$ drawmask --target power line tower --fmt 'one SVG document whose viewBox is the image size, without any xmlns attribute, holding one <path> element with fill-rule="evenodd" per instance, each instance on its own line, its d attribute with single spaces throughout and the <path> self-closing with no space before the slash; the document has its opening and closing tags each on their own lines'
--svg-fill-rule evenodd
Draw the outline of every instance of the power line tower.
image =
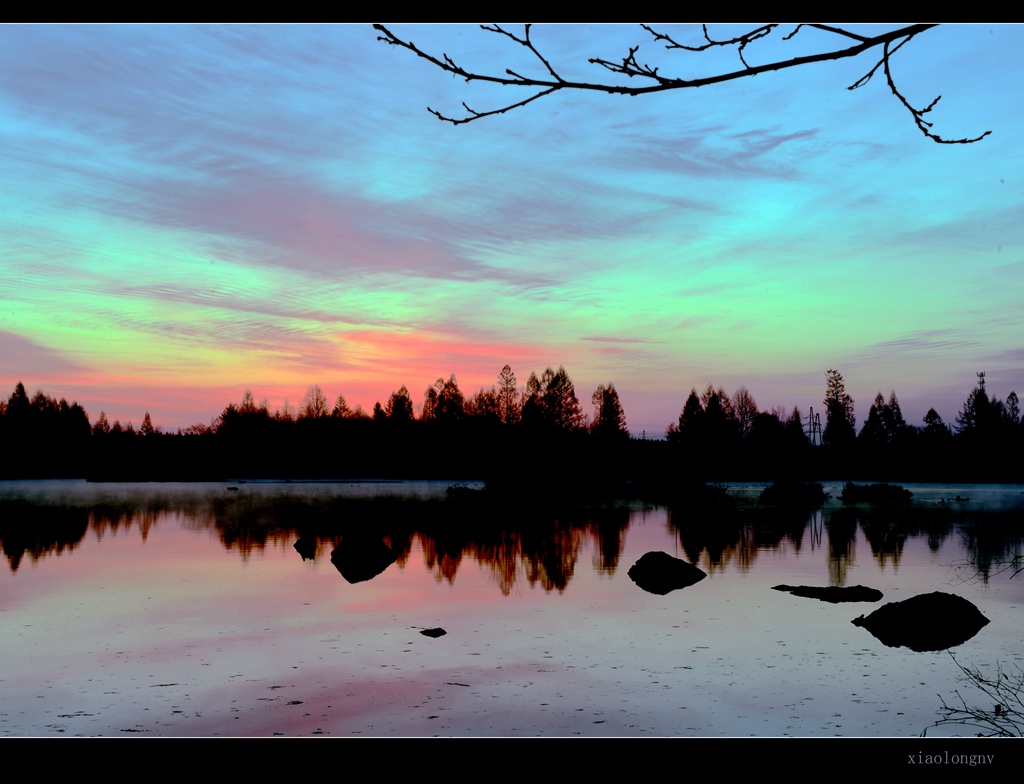
<svg viewBox="0 0 1024 784">
<path fill-rule="evenodd" d="M 814 413 L 812 406 L 807 420 L 807 426 L 806 431 L 808 439 L 812 445 L 822 445 L 822 427 L 820 421 L 820 415 Z"/>
</svg>

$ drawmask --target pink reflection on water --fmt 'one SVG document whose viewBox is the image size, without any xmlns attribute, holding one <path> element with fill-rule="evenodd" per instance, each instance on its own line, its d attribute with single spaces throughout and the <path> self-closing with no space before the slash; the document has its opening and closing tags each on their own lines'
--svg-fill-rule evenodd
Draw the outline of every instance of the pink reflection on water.
<svg viewBox="0 0 1024 784">
<path fill-rule="evenodd" d="M 329 560 L 333 542 L 321 541 L 316 560 L 304 562 L 292 546 L 298 534 L 276 531 L 260 546 L 224 548 L 222 533 L 181 512 L 160 512 L 144 525 L 124 521 L 89 531 L 77 547 L 0 574 L 0 604 L 4 638 L 0 733 L 10 735 L 270 735 L 274 734 L 453 735 L 733 735 L 916 734 L 933 719 L 936 692 L 950 694 L 957 685 L 947 657 L 885 648 L 848 621 L 871 607 L 834 606 L 769 590 L 778 583 L 825 585 L 837 575 L 836 556 L 819 527 L 807 526 L 798 540 L 765 547 L 748 538 L 716 555 L 698 548 L 695 560 L 711 574 L 696 586 L 661 597 L 638 590 L 625 573 L 642 553 L 656 549 L 690 560 L 664 509 L 633 512 L 614 570 L 606 565 L 594 532 L 573 533 L 571 575 L 562 590 L 543 590 L 536 556 L 512 558 L 500 568 L 476 561 L 469 550 L 458 552 L 458 570 L 438 579 L 438 560 L 428 536 L 413 535 L 406 565 L 393 564 L 371 581 L 349 585 Z M 933 551 L 924 538 L 907 538 L 898 553 L 876 552 L 859 529 L 844 551 L 844 580 L 880 588 L 889 601 L 932 590 L 949 590 L 947 564 L 959 557 L 959 540 L 948 537 Z M 1011 603 L 1024 599 L 1015 583 L 963 588 L 993 622 L 962 649 L 965 656 L 999 658 L 1020 647 Z M 449 632 L 436 640 L 418 631 L 439 625 Z"/>
</svg>

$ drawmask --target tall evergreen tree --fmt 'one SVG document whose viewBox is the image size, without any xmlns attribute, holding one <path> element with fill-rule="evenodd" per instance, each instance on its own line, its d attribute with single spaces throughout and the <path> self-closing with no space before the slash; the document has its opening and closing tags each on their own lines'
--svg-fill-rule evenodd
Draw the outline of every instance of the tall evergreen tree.
<svg viewBox="0 0 1024 784">
<path fill-rule="evenodd" d="M 104 411 L 101 410 L 99 417 L 93 427 L 92 432 L 94 436 L 103 436 L 109 434 L 111 429 Z"/>
<path fill-rule="evenodd" d="M 958 434 L 974 434 L 991 432 L 994 418 L 992 402 L 989 397 L 985 388 L 985 371 L 977 373 L 978 383 L 969 394 L 956 418 Z"/>
<path fill-rule="evenodd" d="M 531 372 L 523 392 L 520 410 L 522 424 L 531 427 L 536 427 L 543 424 L 543 392 L 540 381 L 535 372 Z"/>
<path fill-rule="evenodd" d="M 582 413 L 572 380 L 565 371 L 564 366 L 560 366 L 557 372 L 548 366 L 539 379 L 532 372 L 524 390 L 521 417 L 523 424 L 530 427 L 539 427 L 570 432 L 582 429 L 586 424 L 586 416 Z"/>
<path fill-rule="evenodd" d="M 880 390 L 869 410 L 869 413 L 858 436 L 858 442 L 879 445 L 888 442 L 887 429 L 885 418 L 885 411 L 886 407 L 885 400 Z"/>
<path fill-rule="evenodd" d="M 709 445 L 728 446 L 734 441 L 739 432 L 738 425 L 730 398 L 720 386 L 716 391 L 710 383 L 702 396 L 701 400 L 704 410 L 705 432 Z"/>
<path fill-rule="evenodd" d="M 883 419 L 886 427 L 887 437 L 890 442 L 897 440 L 904 434 L 909 426 L 904 419 L 895 391 L 891 390 L 889 400 L 883 411 Z"/>
<path fill-rule="evenodd" d="M 854 442 L 855 434 L 854 402 L 851 396 L 846 392 L 843 377 L 838 370 L 830 369 L 826 372 L 827 380 L 826 395 L 823 402 L 826 409 L 827 421 L 822 436 L 823 444 L 841 447 L 846 447 Z"/>
<path fill-rule="evenodd" d="M 435 419 L 438 396 L 438 390 L 433 384 L 426 389 L 420 419 L 423 421 L 429 421 Z"/>
<path fill-rule="evenodd" d="M 688 396 L 680 413 L 677 425 L 670 425 L 667 435 L 669 440 L 691 443 L 703 438 L 705 421 L 704 412 L 700 399 L 694 387 Z"/>
<path fill-rule="evenodd" d="M 349 406 L 343 395 L 339 394 L 331 414 L 333 418 L 351 418 L 353 414 L 353 410 Z"/>
<path fill-rule="evenodd" d="M 941 417 L 934 408 L 930 408 L 923 419 L 925 427 L 923 429 L 922 434 L 926 441 L 932 443 L 938 443 L 948 441 L 951 436 L 949 428 L 943 421 Z"/>
<path fill-rule="evenodd" d="M 499 378 L 498 396 L 502 422 L 507 425 L 516 424 L 520 418 L 520 402 L 516 378 L 510 366 L 506 364 L 502 369 Z"/>
<path fill-rule="evenodd" d="M 435 414 L 436 419 L 445 423 L 450 423 L 460 420 L 465 414 L 465 399 L 457 383 L 455 375 L 451 374 L 447 381 L 439 378 L 435 384 L 437 391 L 437 400 Z"/>
<path fill-rule="evenodd" d="M 29 416 L 31 408 L 31 403 L 28 397 L 23 383 L 19 381 L 16 385 L 14 390 L 8 401 L 6 416 L 12 421 L 25 419 Z"/>
<path fill-rule="evenodd" d="M 387 419 L 394 422 L 403 424 L 414 421 L 414 412 L 413 405 L 406 386 L 404 385 L 396 392 L 393 391 L 384 410 Z M 375 420 L 376 418 L 376 408 L 375 410 Z"/>
<path fill-rule="evenodd" d="M 571 379 L 561 365 L 558 370 L 550 376 L 545 387 L 543 399 L 547 418 L 550 424 L 559 430 L 568 431 L 575 431 L 585 427 L 586 418 L 582 411 Z M 549 374 L 550 368 L 545 371 L 545 377 Z"/>
<path fill-rule="evenodd" d="M 241 404 L 238 407 L 238 412 L 244 416 L 250 416 L 256 414 L 258 409 L 251 389 L 247 388 L 244 393 Z"/>
<path fill-rule="evenodd" d="M 595 413 L 591 428 L 591 432 L 597 437 L 604 440 L 621 439 L 629 438 L 629 434 L 624 413 L 616 390 L 613 384 L 609 382 L 608 386 L 600 385 L 592 396 L 592 402 L 595 408 Z"/>
<path fill-rule="evenodd" d="M 1021 423 L 1021 416 L 1018 397 L 1015 391 L 1011 391 L 1006 400 L 1005 408 L 1007 423 L 1013 427 L 1019 427 Z"/>
</svg>

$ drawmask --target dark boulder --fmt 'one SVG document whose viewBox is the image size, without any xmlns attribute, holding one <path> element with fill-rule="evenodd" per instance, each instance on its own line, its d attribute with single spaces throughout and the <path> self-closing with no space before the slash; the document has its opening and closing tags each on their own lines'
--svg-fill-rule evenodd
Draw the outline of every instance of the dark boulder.
<svg viewBox="0 0 1024 784">
<path fill-rule="evenodd" d="M 812 598 L 831 603 L 860 602 L 877 602 L 883 598 L 882 592 L 878 590 L 859 585 L 847 587 L 841 587 L 831 586 L 827 587 L 778 585 L 773 587 L 772 590 L 787 592 L 799 597 Z"/>
<path fill-rule="evenodd" d="M 706 573 L 697 567 L 663 552 L 647 552 L 628 570 L 628 576 L 643 590 L 663 596 L 674 590 L 693 585 L 706 577 Z"/>
<path fill-rule="evenodd" d="M 420 634 L 433 638 L 438 638 L 447 634 L 446 630 L 437 626 L 436 628 L 432 628 L 421 630 Z"/>
<path fill-rule="evenodd" d="M 293 545 L 294 549 L 299 553 L 303 560 L 313 560 L 316 554 L 318 542 L 315 536 L 302 535 Z"/>
<path fill-rule="evenodd" d="M 989 621 L 970 601 L 955 595 L 939 592 L 916 596 L 900 602 L 888 603 L 867 616 L 861 616 L 851 622 L 855 625 L 865 628 L 887 647 L 905 647 L 918 652 L 943 650 L 959 645 L 975 636 Z"/>
<path fill-rule="evenodd" d="M 380 574 L 389 566 L 397 560 L 397 554 L 380 538 L 355 534 L 346 534 L 339 545 L 332 551 L 331 561 L 346 580 L 351 584 L 369 580 Z"/>
</svg>

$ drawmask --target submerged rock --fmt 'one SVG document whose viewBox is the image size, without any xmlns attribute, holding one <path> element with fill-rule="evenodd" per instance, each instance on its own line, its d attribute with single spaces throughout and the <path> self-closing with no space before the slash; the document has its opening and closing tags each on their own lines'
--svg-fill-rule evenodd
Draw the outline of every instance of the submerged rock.
<svg viewBox="0 0 1024 784">
<path fill-rule="evenodd" d="M 682 560 L 675 558 L 664 552 L 652 552 L 645 553 L 629 570 L 627 575 L 643 590 L 660 595 L 664 595 L 674 590 L 691 586 L 708 576 L 704 571 Z"/>
<path fill-rule="evenodd" d="M 422 635 L 427 636 L 433 638 L 437 638 L 445 635 L 448 633 L 443 628 L 437 627 L 435 628 L 425 629 L 420 632 Z"/>
<path fill-rule="evenodd" d="M 878 590 L 859 585 L 847 587 L 841 587 L 831 586 L 827 587 L 778 585 L 773 587 L 772 590 L 787 592 L 799 597 L 812 598 L 831 603 L 858 602 L 877 602 L 883 598 L 882 592 Z"/>
<path fill-rule="evenodd" d="M 853 624 L 864 628 L 888 647 L 905 647 L 918 652 L 943 650 L 959 645 L 975 636 L 989 621 L 969 600 L 940 591 L 916 596 L 900 602 L 889 603 L 870 614 L 853 620 Z"/>
<path fill-rule="evenodd" d="M 331 561 L 346 580 L 351 584 L 369 580 L 380 574 L 389 566 L 397 560 L 397 554 L 380 538 L 346 534 L 339 545 L 332 551 Z"/>
</svg>

